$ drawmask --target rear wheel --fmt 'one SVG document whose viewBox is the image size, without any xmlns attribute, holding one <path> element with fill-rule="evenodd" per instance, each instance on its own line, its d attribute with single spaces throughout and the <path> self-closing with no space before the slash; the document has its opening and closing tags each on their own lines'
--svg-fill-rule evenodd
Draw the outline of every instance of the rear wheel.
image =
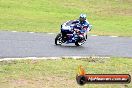
<svg viewBox="0 0 132 88">
<path fill-rule="evenodd" d="M 84 44 L 85 43 L 85 39 L 79 39 L 79 40 L 75 42 L 76 47 L 77 46 L 80 46 Z"/>
<path fill-rule="evenodd" d="M 60 33 L 56 36 L 55 41 L 56 46 L 57 45 L 61 45 L 62 43 L 62 34 Z"/>
<path fill-rule="evenodd" d="M 75 42 L 76 47 L 77 46 L 80 46 L 84 44 L 84 42 Z"/>
<path fill-rule="evenodd" d="M 77 42 L 75 42 L 76 47 L 77 46 L 79 46 L 81 45 Z"/>
</svg>

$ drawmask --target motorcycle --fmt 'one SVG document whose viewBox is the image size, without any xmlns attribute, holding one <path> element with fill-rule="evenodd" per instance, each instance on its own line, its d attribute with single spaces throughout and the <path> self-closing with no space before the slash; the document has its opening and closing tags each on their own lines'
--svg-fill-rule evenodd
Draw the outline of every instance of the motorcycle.
<svg viewBox="0 0 132 88">
<path fill-rule="evenodd" d="M 80 46 L 84 44 L 87 38 L 87 32 L 89 31 L 84 28 L 86 27 L 83 27 L 79 24 L 67 24 L 65 23 L 61 25 L 61 32 L 57 35 L 55 39 L 55 43 L 56 45 L 60 45 L 64 43 L 66 44 L 73 43 L 77 46 Z M 82 29 L 84 30 L 79 30 Z"/>
</svg>

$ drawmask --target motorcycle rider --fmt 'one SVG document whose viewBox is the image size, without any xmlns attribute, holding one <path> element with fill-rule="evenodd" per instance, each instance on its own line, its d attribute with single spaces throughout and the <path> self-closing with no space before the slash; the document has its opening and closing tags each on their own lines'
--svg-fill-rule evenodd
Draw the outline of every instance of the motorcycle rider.
<svg viewBox="0 0 132 88">
<path fill-rule="evenodd" d="M 74 25 L 73 28 L 80 28 L 78 29 L 83 32 L 87 31 L 91 31 L 91 28 L 89 23 L 86 18 L 86 14 L 82 14 L 78 17 L 80 18 L 76 20 L 71 20 L 64 23 L 63 25 L 69 25 L 67 26 Z M 67 39 L 66 33 L 62 31 L 61 30 L 62 36 L 62 40 L 66 41 Z M 68 29 L 66 28 L 61 25 L 61 29 L 63 30 Z M 70 30 L 68 31 L 72 33 L 73 32 L 71 28 Z M 78 26 L 79 26 L 80 27 L 78 27 Z"/>
</svg>

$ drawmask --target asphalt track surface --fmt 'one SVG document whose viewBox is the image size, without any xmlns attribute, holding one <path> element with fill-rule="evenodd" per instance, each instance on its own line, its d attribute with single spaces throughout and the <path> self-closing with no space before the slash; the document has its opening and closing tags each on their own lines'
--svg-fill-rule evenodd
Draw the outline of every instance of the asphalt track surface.
<svg viewBox="0 0 132 88">
<path fill-rule="evenodd" d="M 103 56 L 122 57 L 132 57 L 132 37 L 119 37 L 101 36 L 91 36 L 89 35 L 87 40 L 85 44 L 81 46 L 77 47 L 73 44 L 64 44 L 60 46 L 56 46 L 54 43 L 55 36 L 58 34 L 35 33 L 19 32 L 12 32 L 4 31 L 0 31 L 0 58 L 13 58 L 32 57 L 52 57 L 71 56 Z"/>
</svg>

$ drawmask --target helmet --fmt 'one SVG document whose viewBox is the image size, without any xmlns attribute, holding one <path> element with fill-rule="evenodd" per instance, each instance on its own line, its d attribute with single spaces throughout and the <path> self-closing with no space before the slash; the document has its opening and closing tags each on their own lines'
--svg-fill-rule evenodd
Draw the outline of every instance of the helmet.
<svg viewBox="0 0 132 88">
<path fill-rule="evenodd" d="M 81 22 L 84 22 L 86 19 L 86 14 L 81 14 L 79 18 L 80 23 Z"/>
</svg>

